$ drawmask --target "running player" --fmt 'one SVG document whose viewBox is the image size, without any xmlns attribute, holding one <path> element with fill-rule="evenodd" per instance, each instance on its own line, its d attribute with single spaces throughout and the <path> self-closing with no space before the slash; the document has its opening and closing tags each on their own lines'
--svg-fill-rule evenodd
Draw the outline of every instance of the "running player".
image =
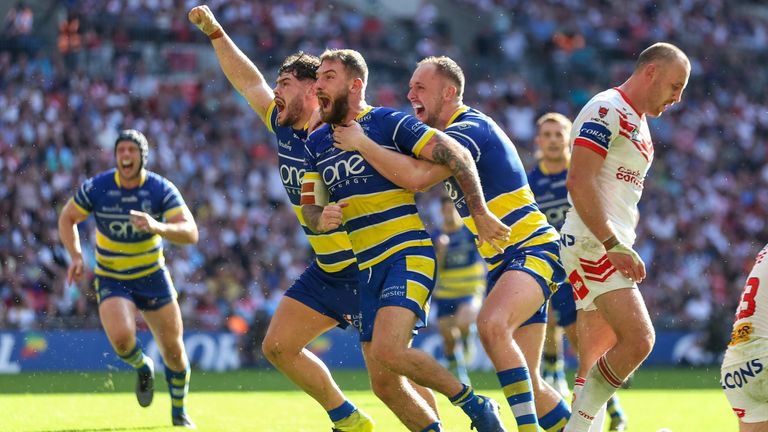
<svg viewBox="0 0 768 432">
<path fill-rule="evenodd" d="M 470 356 L 472 340 L 476 330 L 475 322 L 485 287 L 485 266 L 475 244 L 474 235 L 463 223 L 450 198 L 446 196 L 441 198 L 440 207 L 443 220 L 442 227 L 432 234 L 438 266 L 438 278 L 434 295 L 437 312 L 439 329 L 444 342 L 444 355 L 448 363 L 448 369 L 465 384 L 470 384 L 467 368 Z"/>
<path fill-rule="evenodd" d="M 395 373 L 405 375 L 417 383 L 446 395 L 469 416 L 474 427 L 481 431 L 504 431 L 498 416 L 498 407 L 492 400 L 475 395 L 471 387 L 463 384 L 425 352 L 410 347 L 413 330 L 426 324 L 436 267 L 434 249 L 416 209 L 414 195 L 388 181 L 358 154 L 337 149 L 333 142 L 344 139 L 336 133 L 345 130 L 340 125 L 352 123 L 360 125 L 379 145 L 410 155 L 419 155 L 448 165 L 460 180 L 469 205 L 486 234 L 480 236 L 491 243 L 506 240 L 509 230 L 488 211 L 471 157 L 458 143 L 410 116 L 387 108 L 367 106 L 365 99 L 368 70 L 364 58 L 354 50 L 329 50 L 322 54 L 316 87 L 322 121 L 326 123 L 310 135 L 306 145 L 308 166 L 302 188 L 302 210 L 307 225 L 316 232 L 326 232 L 343 224 L 348 233 L 360 270 L 363 350 L 376 361 Z M 424 430 L 439 430 L 439 424 L 435 423 Z"/>
<path fill-rule="evenodd" d="M 690 73 L 690 61 L 680 49 L 668 43 L 656 43 L 642 52 L 630 77 L 621 86 L 601 92 L 591 99 L 576 118 L 571 136 L 573 152 L 567 183 L 572 208 L 567 214 L 561 237 L 561 256 L 577 300 L 580 362 L 578 376 L 587 379 L 573 406 L 573 413 L 565 430 L 569 432 L 583 432 L 588 430 L 599 410 L 650 353 L 655 339 L 653 327 L 637 284 L 645 278 L 646 271 L 644 263 L 632 247 L 636 237 L 635 229 L 639 216 L 637 206 L 654 152 L 646 116 L 659 116 L 672 105 L 680 101 Z"/>
<path fill-rule="evenodd" d="M 567 211 L 570 207 L 567 198 L 566 180 L 570 157 L 569 141 L 572 125 L 569 119 L 560 113 L 546 113 L 537 120 L 537 134 L 535 138 L 539 160 L 537 165 L 528 175 L 528 179 L 540 208 L 550 222 L 557 230 L 561 229 Z M 578 343 L 576 328 L 576 307 L 572 288 L 566 279 L 550 300 L 550 311 L 554 313 L 549 316 L 543 357 L 544 369 L 543 376 L 545 380 L 549 377 L 557 390 L 566 397 L 569 391 L 565 375 L 563 349 L 563 331 L 567 335 L 572 346 L 577 349 Z M 623 431 L 628 427 L 616 394 L 608 401 L 608 411 L 610 415 L 609 431 Z M 602 418 L 596 421 L 591 430 L 598 431 L 602 430 Z M 577 385 L 574 390 L 579 391 L 583 386 Z"/>
<path fill-rule="evenodd" d="M 480 251 L 488 266 L 488 296 L 484 302 L 477 320 L 478 331 L 484 347 L 494 365 L 501 385 L 521 431 L 537 431 L 540 424 L 545 430 L 556 431 L 563 427 L 570 413 L 568 406 L 561 396 L 540 378 L 539 371 L 546 318 L 546 301 L 563 280 L 564 273 L 558 258 L 558 233 L 548 223 L 536 204 L 514 144 L 491 118 L 463 104 L 464 75 L 460 67 L 448 57 L 429 57 L 419 63 L 411 78 L 409 96 L 417 118 L 434 127 L 443 129 L 469 151 L 478 167 L 489 208 L 506 224 L 513 228 L 512 236 L 497 249 L 480 244 Z M 402 187 L 418 191 L 452 175 L 426 162 L 404 157 L 381 147 L 373 146 L 356 124 L 345 127 L 349 136 L 338 140 L 342 148 L 359 151 L 381 174 Z M 455 175 L 446 182 L 448 192 L 466 225 L 474 232 L 476 221 L 467 210 L 466 197 L 457 186 Z"/>
<path fill-rule="evenodd" d="M 754 266 L 748 278 L 739 302 L 730 342 L 724 357 L 721 370 L 721 385 L 739 421 L 739 432 L 764 432 L 768 430 L 768 373 L 766 369 L 768 365 L 768 294 L 763 284 L 768 281 L 768 245 L 766 245 L 757 256 Z"/>
<path fill-rule="evenodd" d="M 136 341 L 136 309 L 140 310 L 156 340 L 165 366 L 165 375 L 171 399 L 172 422 L 174 426 L 196 428 L 185 408 L 191 371 L 183 342 L 183 325 L 174 287 L 163 256 L 163 239 L 180 244 L 190 244 L 198 242 L 198 231 L 193 217 L 176 187 L 168 180 L 146 169 L 149 148 L 147 139 L 140 131 L 128 129 L 120 132 L 115 143 L 114 152 L 117 167 L 86 180 L 72 199 L 67 202 L 60 215 L 58 225 L 60 238 L 71 259 L 67 276 L 68 282 L 82 278 L 84 264 L 77 226 L 93 213 L 96 221 L 96 252 L 95 285 L 101 323 L 116 354 L 137 371 L 136 395 L 140 406 L 147 407 L 152 403 L 154 391 L 154 365 L 152 359 L 146 355 Z"/>
</svg>

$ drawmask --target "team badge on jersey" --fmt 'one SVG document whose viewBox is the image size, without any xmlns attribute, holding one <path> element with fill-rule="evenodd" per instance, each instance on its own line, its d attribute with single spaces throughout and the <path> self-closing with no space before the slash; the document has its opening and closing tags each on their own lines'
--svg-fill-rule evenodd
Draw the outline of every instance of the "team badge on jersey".
<svg viewBox="0 0 768 432">
<path fill-rule="evenodd" d="M 754 330 L 752 323 L 747 322 L 740 325 L 732 331 L 731 339 L 729 345 L 730 346 L 749 341 L 750 337 Z"/>
<path fill-rule="evenodd" d="M 598 113 L 600 118 L 605 118 L 605 117 L 608 113 L 608 108 L 602 106 L 600 107 L 599 108 Z"/>
</svg>

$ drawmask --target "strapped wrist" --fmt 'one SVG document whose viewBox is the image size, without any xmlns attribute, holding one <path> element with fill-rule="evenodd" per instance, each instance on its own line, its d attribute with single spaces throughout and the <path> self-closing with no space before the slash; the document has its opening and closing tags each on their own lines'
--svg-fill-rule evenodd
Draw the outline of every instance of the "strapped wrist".
<svg viewBox="0 0 768 432">
<path fill-rule="evenodd" d="M 606 251 L 608 251 L 612 249 L 619 244 L 620 244 L 620 242 L 615 235 L 611 235 L 610 237 L 602 241 L 602 243 Z"/>
<path fill-rule="evenodd" d="M 215 31 L 207 35 L 208 36 L 210 40 L 214 40 L 220 38 L 224 36 L 224 32 L 222 27 L 218 27 Z"/>
</svg>

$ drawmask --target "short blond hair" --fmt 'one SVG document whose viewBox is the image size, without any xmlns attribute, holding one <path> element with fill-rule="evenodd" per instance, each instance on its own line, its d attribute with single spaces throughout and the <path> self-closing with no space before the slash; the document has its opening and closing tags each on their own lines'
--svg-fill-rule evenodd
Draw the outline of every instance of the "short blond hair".
<svg viewBox="0 0 768 432">
<path fill-rule="evenodd" d="M 560 113 L 554 112 L 548 112 L 537 119 L 536 123 L 537 127 L 541 128 L 544 123 L 551 122 L 555 122 L 562 125 L 566 131 L 566 136 L 569 135 L 572 127 L 572 122 L 564 115 Z"/>
<path fill-rule="evenodd" d="M 690 61 L 685 53 L 678 47 L 672 44 L 664 42 L 658 42 L 645 49 L 639 56 L 634 70 L 638 70 L 642 68 L 646 65 L 657 61 L 668 62 L 678 60 L 690 68 Z"/>
</svg>

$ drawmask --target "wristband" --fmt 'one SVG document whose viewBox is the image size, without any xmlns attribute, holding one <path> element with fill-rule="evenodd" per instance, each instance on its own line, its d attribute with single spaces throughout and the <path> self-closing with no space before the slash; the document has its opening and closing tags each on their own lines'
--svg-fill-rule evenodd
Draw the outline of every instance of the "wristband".
<svg viewBox="0 0 768 432">
<path fill-rule="evenodd" d="M 220 27 L 210 34 L 208 36 L 210 40 L 214 40 L 220 38 L 224 36 L 224 33 L 221 27 Z"/>
<path fill-rule="evenodd" d="M 621 242 L 615 237 L 617 236 L 613 235 L 607 239 L 603 241 L 602 242 L 603 245 L 606 251 L 608 251 L 613 248 Z"/>
</svg>

